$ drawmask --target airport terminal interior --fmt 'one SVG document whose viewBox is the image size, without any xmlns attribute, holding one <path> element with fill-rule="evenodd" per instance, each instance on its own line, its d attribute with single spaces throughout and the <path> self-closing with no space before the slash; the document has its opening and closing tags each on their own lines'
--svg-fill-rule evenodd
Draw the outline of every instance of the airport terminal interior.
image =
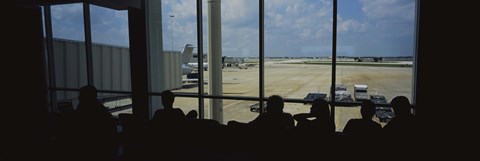
<svg viewBox="0 0 480 161">
<path fill-rule="evenodd" d="M 418 120 L 427 101 L 427 89 L 432 86 L 424 75 L 429 69 L 425 64 L 430 46 L 424 45 L 424 29 L 429 25 L 422 22 L 424 0 L 393 0 L 389 1 L 339 0 L 288 1 L 278 0 L 70 0 L 20 0 L 12 4 L 16 16 L 5 20 L 15 36 L 11 38 L 12 48 L 19 52 L 11 59 L 14 78 L 10 83 L 21 86 L 11 91 L 11 95 L 23 95 L 29 90 L 28 98 L 18 98 L 9 100 L 18 102 L 29 121 L 14 128 L 26 138 L 23 144 L 12 145 L 12 149 L 34 154 L 52 160 L 229 160 L 308 160 L 326 158 L 338 158 L 348 152 L 362 157 L 369 149 L 381 152 L 376 156 L 387 157 L 395 153 L 384 150 L 402 145 L 415 145 L 422 127 Z M 87 98 L 92 98 L 90 108 Z"/>
</svg>

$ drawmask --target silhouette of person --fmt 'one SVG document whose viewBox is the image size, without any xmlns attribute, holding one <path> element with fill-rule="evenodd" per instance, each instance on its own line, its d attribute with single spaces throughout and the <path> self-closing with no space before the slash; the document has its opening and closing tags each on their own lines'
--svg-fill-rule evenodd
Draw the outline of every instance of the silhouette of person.
<svg viewBox="0 0 480 161">
<path fill-rule="evenodd" d="M 82 154 L 83 157 L 91 159 L 93 157 L 106 160 L 112 160 L 114 151 L 116 132 L 116 126 L 115 121 L 113 117 L 108 111 L 108 110 L 104 105 L 97 101 L 97 90 L 94 86 L 88 85 L 81 88 L 79 98 L 79 103 L 76 110 L 77 114 L 76 117 L 77 119 L 78 131 L 79 129 L 77 138 L 79 142 L 79 147 L 84 147 L 81 151 L 86 154 Z"/>
<path fill-rule="evenodd" d="M 277 95 L 273 95 L 268 98 L 267 103 L 267 112 L 260 114 L 257 118 L 250 122 L 249 123 L 251 126 L 269 129 L 286 129 L 293 128 L 294 126 L 294 121 L 292 115 L 288 113 L 284 113 L 283 110 L 284 106 L 284 102 L 283 98 Z"/>
<path fill-rule="evenodd" d="M 343 131 L 345 134 L 353 136 L 374 137 L 380 133 L 382 128 L 380 124 L 372 120 L 373 115 L 374 117 L 375 111 L 375 105 L 372 101 L 368 100 L 366 100 L 362 102 L 361 108 L 361 112 L 362 118 L 360 119 L 350 119 L 347 123 Z"/>
<path fill-rule="evenodd" d="M 406 135 L 411 134 L 412 131 L 414 127 L 414 123 L 413 121 L 414 117 L 411 113 L 410 111 L 411 107 L 410 103 L 407 97 L 403 96 L 398 96 L 394 98 L 393 98 L 391 102 L 392 107 L 394 111 L 395 117 L 383 128 L 385 133 L 388 135 Z"/>
<path fill-rule="evenodd" d="M 330 115 L 329 105 L 328 102 L 323 99 L 315 99 L 310 109 L 310 113 L 302 113 L 294 115 L 293 117 L 297 122 L 297 129 L 310 131 L 314 131 L 320 134 L 333 134 L 335 131 L 335 124 L 332 119 Z"/>
<path fill-rule="evenodd" d="M 188 112 L 185 117 L 187 120 L 192 120 L 197 118 L 198 116 L 198 115 L 197 111 L 193 110 L 192 110 Z"/>
<path fill-rule="evenodd" d="M 170 90 L 166 90 L 161 93 L 162 97 L 161 96 L 162 101 L 163 109 L 158 109 L 155 113 L 152 121 L 158 124 L 166 124 L 164 123 L 171 124 L 178 124 L 185 120 L 185 115 L 183 111 L 181 109 L 177 108 L 173 108 L 173 104 L 175 100 L 175 96 Z"/>
</svg>

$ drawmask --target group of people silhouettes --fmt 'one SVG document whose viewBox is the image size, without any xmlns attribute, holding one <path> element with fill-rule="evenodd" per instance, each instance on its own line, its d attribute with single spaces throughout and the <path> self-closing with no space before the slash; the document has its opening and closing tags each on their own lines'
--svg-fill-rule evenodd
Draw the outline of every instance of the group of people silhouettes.
<svg viewBox="0 0 480 161">
<path fill-rule="evenodd" d="M 129 129 L 136 129 L 136 135 L 130 138 L 126 137 L 123 145 L 125 149 L 129 148 L 137 153 L 131 153 L 130 160 L 136 160 L 140 156 L 148 156 L 153 159 L 158 156 L 188 159 L 183 153 L 195 154 L 200 151 L 215 154 L 213 150 L 203 150 L 194 149 L 192 144 L 206 144 L 210 141 L 197 142 L 199 138 L 194 139 L 189 134 L 193 133 L 207 140 L 217 140 L 229 136 L 242 137 L 238 140 L 233 142 L 244 147 L 250 147 L 249 143 L 263 142 L 262 146 L 251 147 L 255 151 L 260 151 L 258 157 L 262 160 L 269 160 L 269 157 L 278 153 L 299 152 L 306 151 L 315 154 L 315 150 L 302 148 L 308 142 L 318 147 L 332 145 L 335 139 L 329 139 L 337 133 L 335 123 L 331 116 L 329 103 L 323 99 L 314 99 L 309 113 L 303 113 L 292 115 L 284 112 L 284 101 L 282 97 L 277 95 L 270 96 L 267 100 L 266 112 L 259 114 L 257 118 L 247 123 L 243 123 L 235 121 L 230 121 L 225 125 L 209 119 L 197 119 L 198 113 L 193 110 L 185 114 L 180 108 L 172 108 L 176 97 L 170 90 L 162 91 L 162 102 L 163 108 L 155 111 L 153 118 L 147 122 L 138 121 L 134 124 L 123 123 L 124 125 L 137 126 Z M 97 89 L 93 86 L 85 86 L 80 89 L 79 103 L 76 110 L 69 115 L 59 133 L 57 140 L 60 149 L 67 158 L 56 158 L 61 160 L 74 158 L 80 160 L 90 160 L 95 157 L 104 160 L 114 160 L 118 144 L 117 135 L 117 123 L 106 107 L 97 101 Z M 369 100 L 362 101 L 360 110 L 362 118 L 349 120 L 341 134 L 361 141 L 361 144 L 368 145 L 371 138 L 399 135 L 411 135 L 414 131 L 414 116 L 410 113 L 411 106 L 407 97 L 399 96 L 390 101 L 396 117 L 383 127 L 378 123 L 372 120 L 376 110 L 375 104 Z M 296 138 L 298 142 L 285 142 L 286 138 Z M 298 147 L 292 151 L 285 147 Z M 221 150 L 207 145 L 206 147 Z M 224 147 L 227 143 L 220 142 Z M 247 139 L 256 140 L 251 142 Z"/>
</svg>

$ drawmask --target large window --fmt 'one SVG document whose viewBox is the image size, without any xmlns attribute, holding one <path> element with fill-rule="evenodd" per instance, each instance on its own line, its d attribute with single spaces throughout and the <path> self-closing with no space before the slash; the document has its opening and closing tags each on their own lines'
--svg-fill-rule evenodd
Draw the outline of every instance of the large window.
<svg viewBox="0 0 480 161">
<path fill-rule="evenodd" d="M 74 4 L 70 4 L 49 6 L 51 11 L 51 31 L 53 36 L 52 45 L 52 51 L 53 60 L 54 70 L 49 71 L 54 71 L 55 79 L 49 81 L 56 81 L 50 84 L 56 85 L 50 88 L 58 88 L 77 89 L 87 84 L 87 70 L 86 53 L 84 32 L 83 5 L 79 2 Z M 76 92 L 64 90 L 56 91 L 56 101 L 61 102 L 72 102 L 75 108 L 78 101 L 78 93 Z"/>
<path fill-rule="evenodd" d="M 332 57 L 332 23 L 331 19 L 333 6 L 331 0 L 323 1 L 319 0 L 309 1 L 281 1 L 267 0 L 265 3 L 265 61 L 264 65 L 265 73 L 265 81 L 264 86 L 265 98 L 274 95 L 279 95 L 286 99 L 307 99 L 321 98 L 328 99 L 329 96 L 332 76 Z M 293 103 L 286 103 L 284 111 L 293 115 L 301 113 L 309 113 L 311 104 Z"/>
<path fill-rule="evenodd" d="M 222 95 L 226 96 L 245 97 L 258 97 L 260 89 L 259 80 L 259 67 L 258 69 L 259 59 L 259 5 L 258 1 L 253 1 L 236 0 L 232 1 L 221 1 L 221 52 L 223 69 L 221 69 L 222 79 Z M 223 124 L 231 120 L 247 122 L 252 120 L 259 114 L 250 110 L 250 107 L 258 103 L 258 101 L 228 100 L 223 100 Z M 208 1 L 205 1 L 204 10 L 206 14 L 208 10 Z M 208 71 L 205 78 L 209 79 L 213 71 Z M 209 83 L 206 89 L 213 88 Z M 208 16 L 205 22 L 208 28 Z M 206 40 L 207 50 L 210 44 Z M 209 105 L 204 108 L 212 108 Z M 207 35 L 207 40 L 209 35 Z"/>
<path fill-rule="evenodd" d="M 92 44 L 92 52 L 93 82 L 94 86 L 99 90 L 111 91 L 108 93 L 99 93 L 98 96 L 102 98 L 117 98 L 104 104 L 109 108 L 130 107 L 131 103 L 131 98 L 126 96 L 130 94 L 124 94 L 114 93 L 115 91 L 130 92 L 131 88 L 130 59 L 128 24 L 128 18 L 127 11 L 120 11 L 89 4 L 90 10 L 90 17 Z M 132 111 L 131 109 L 127 108 L 119 112 L 128 113 Z"/>
<path fill-rule="evenodd" d="M 205 118 L 213 118 L 211 105 L 217 104 L 209 101 L 216 99 L 222 100 L 221 106 L 222 124 L 232 120 L 247 122 L 252 120 L 261 112 L 259 107 L 261 100 L 272 95 L 280 95 L 287 101 L 284 111 L 293 114 L 309 112 L 309 101 L 315 98 L 324 98 L 332 103 L 332 112 L 338 131 L 342 131 L 348 119 L 361 118 L 359 104 L 365 98 L 381 104 L 388 104 L 395 96 L 407 96 L 413 104 L 414 86 L 415 28 L 416 0 L 311 0 L 289 1 L 267 0 L 260 1 L 238 0 L 221 1 L 220 24 L 221 43 L 209 45 L 209 18 L 208 13 L 210 0 L 192 1 L 170 0 L 172 1 L 147 1 L 147 27 L 148 69 L 148 91 L 150 95 L 151 112 L 162 108 L 159 93 L 166 89 L 171 90 L 177 95 L 174 107 L 180 108 L 186 113 L 195 109 Z M 55 71 L 55 88 L 64 88 L 56 93 L 58 100 L 75 99 L 78 94 L 74 91 L 89 83 L 95 85 L 101 92 L 100 97 L 129 95 L 131 90 L 131 81 L 128 20 L 128 11 L 114 10 L 89 4 L 89 14 L 83 13 L 84 4 L 69 4 L 50 7 L 52 12 L 53 47 Z M 210 68 L 213 62 L 209 62 L 211 45 L 221 47 L 222 69 L 216 73 Z M 377 114 L 373 119 L 384 125 L 388 122 L 388 115 L 392 116 L 389 107 L 378 107 Z M 221 86 L 222 90 L 221 94 L 213 94 L 208 91 L 215 84 Z M 127 99 L 107 104 L 113 106 L 118 106 L 122 103 L 132 103 Z M 211 80 L 214 74 L 222 76 L 219 85 Z M 86 19 L 92 30 L 84 29 L 84 14 L 90 17 Z M 202 6 L 197 8 L 196 2 L 202 2 Z M 202 15 L 199 15 L 197 9 L 202 9 Z M 91 63 L 87 56 L 91 53 Z M 93 72 L 88 72 L 90 65 Z M 116 113 L 132 111 L 127 110 Z"/>
<path fill-rule="evenodd" d="M 151 69 L 155 68 L 159 69 L 158 73 L 152 73 L 156 70 L 152 70 L 150 74 L 153 75 L 159 74 L 163 76 L 157 78 L 163 81 L 153 82 L 152 86 L 156 86 L 157 88 L 152 90 L 152 92 L 161 92 L 164 90 L 171 90 L 176 93 L 189 94 L 198 95 L 199 86 L 198 73 L 198 56 L 204 54 L 198 54 L 196 5 L 195 1 L 180 1 L 174 0 L 172 1 L 162 1 L 161 4 L 161 16 L 161 26 L 157 26 L 162 28 L 162 43 L 163 49 L 158 53 L 150 53 L 153 54 L 158 54 L 155 61 L 159 61 L 161 65 L 157 66 L 150 66 Z M 183 110 L 186 115 L 190 110 L 198 111 L 199 107 L 198 98 L 176 97 L 174 104 L 174 108 L 179 108 Z M 159 95 L 158 97 L 151 97 L 154 99 L 162 99 Z M 170 79 L 162 80 L 165 77 L 170 77 Z"/>
<path fill-rule="evenodd" d="M 345 86 L 350 95 L 351 99 L 336 100 L 350 102 L 355 101 L 359 102 L 363 99 L 369 99 L 378 95 L 383 96 L 387 102 L 397 96 L 405 96 L 412 100 L 413 71 L 415 28 L 415 0 L 381 1 L 357 0 L 338 0 L 337 33 L 337 47 L 336 84 Z M 361 117 L 359 108 L 340 107 L 335 110 L 336 118 L 337 130 L 341 131 L 349 119 Z M 373 120 L 381 121 L 377 117 Z M 379 106 L 378 113 L 382 112 Z M 387 124 L 383 120 L 381 124 Z M 383 117 L 380 113 L 379 117 Z"/>
<path fill-rule="evenodd" d="M 52 41 L 46 44 L 53 47 L 48 56 L 55 61 L 48 61 L 49 67 L 53 67 L 54 75 L 50 81 L 55 81 L 49 85 L 55 95 L 51 95 L 54 103 L 58 106 L 58 110 L 63 110 L 67 107 L 75 109 L 78 102 L 78 90 L 82 87 L 88 84 L 94 85 L 99 91 L 97 99 L 110 108 L 121 107 L 127 107 L 131 105 L 131 99 L 128 97 L 131 90 L 130 75 L 130 67 L 128 41 L 128 23 L 126 11 L 118 11 L 93 5 L 88 5 L 81 3 L 70 4 L 47 6 L 51 11 L 48 14 L 45 8 L 44 13 L 51 22 L 51 31 L 46 29 L 46 38 L 51 34 Z M 89 68 L 93 70 L 88 71 Z"/>
<path fill-rule="evenodd" d="M 265 1 L 265 65 L 265 96 L 275 95 L 279 95 L 285 98 L 292 98 L 303 99 L 310 93 L 321 93 L 328 94 L 330 89 L 331 75 L 331 64 L 332 24 L 331 20 L 332 12 L 332 5 L 331 1 L 322 1 Z"/>
</svg>

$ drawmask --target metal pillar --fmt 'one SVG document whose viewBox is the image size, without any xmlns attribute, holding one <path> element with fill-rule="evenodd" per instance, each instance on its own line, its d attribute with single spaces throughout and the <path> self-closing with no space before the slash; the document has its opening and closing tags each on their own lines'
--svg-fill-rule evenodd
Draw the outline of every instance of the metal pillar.
<svg viewBox="0 0 480 161">
<path fill-rule="evenodd" d="M 222 40 L 221 35 L 221 0 L 208 0 L 208 62 L 209 66 L 208 70 L 209 74 L 208 84 L 209 90 L 209 95 L 221 96 L 223 94 L 222 79 L 222 48 L 221 44 Z M 211 118 L 219 122 L 219 123 L 223 123 L 223 99 L 210 99 L 210 110 Z"/>
</svg>

